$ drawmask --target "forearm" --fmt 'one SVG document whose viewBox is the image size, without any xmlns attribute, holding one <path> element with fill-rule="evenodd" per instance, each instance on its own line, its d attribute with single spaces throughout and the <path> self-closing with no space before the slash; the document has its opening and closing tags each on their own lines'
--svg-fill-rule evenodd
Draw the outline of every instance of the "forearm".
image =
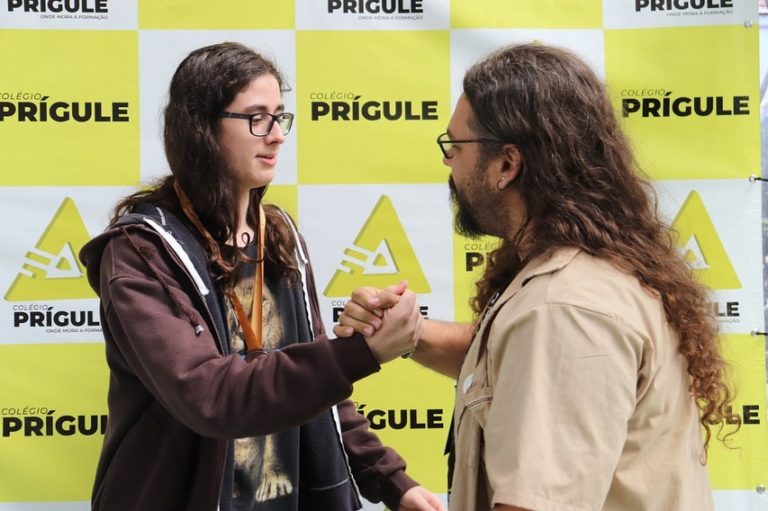
<svg viewBox="0 0 768 511">
<path fill-rule="evenodd" d="M 416 350 L 412 356 L 413 360 L 437 372 L 455 379 L 457 378 L 466 352 L 474 334 L 475 325 L 471 323 L 457 323 L 432 320 L 424 320 L 422 334 Z"/>
<path fill-rule="evenodd" d="M 397 509 L 399 501 L 405 492 L 418 484 L 405 474 L 405 461 L 393 450 L 381 444 L 378 438 L 370 429 L 368 420 L 356 411 L 353 402 L 346 400 L 338 404 L 338 412 L 344 445 L 356 484 L 365 498 L 373 502 L 383 501 L 390 509 Z"/>
</svg>

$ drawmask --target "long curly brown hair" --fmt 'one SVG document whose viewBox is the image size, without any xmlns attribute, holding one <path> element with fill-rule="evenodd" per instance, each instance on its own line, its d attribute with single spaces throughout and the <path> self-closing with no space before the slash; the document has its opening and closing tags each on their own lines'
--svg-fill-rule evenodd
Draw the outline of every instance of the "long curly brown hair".
<svg viewBox="0 0 768 511">
<path fill-rule="evenodd" d="M 248 259 L 243 248 L 229 250 L 224 247 L 237 231 L 237 217 L 234 182 L 218 141 L 219 115 L 234 99 L 238 92 L 254 79 L 266 74 L 274 76 L 283 91 L 285 86 L 283 77 L 271 61 L 240 43 L 222 43 L 194 50 L 179 64 L 171 81 L 168 102 L 164 112 L 164 149 L 172 173 L 147 189 L 139 191 L 121 200 L 114 209 L 113 221 L 136 205 L 147 202 L 165 207 L 183 217 L 173 184 L 175 179 L 190 199 L 196 214 L 214 242 L 204 242 L 214 276 L 227 289 L 234 285 L 236 266 Z M 266 267 L 296 281 L 298 273 L 293 257 L 295 241 L 291 231 L 275 208 L 265 206 L 266 224 L 265 257 L 269 263 Z M 265 188 L 251 190 L 247 223 L 258 236 L 259 207 Z"/>
<path fill-rule="evenodd" d="M 679 337 L 679 352 L 686 358 L 691 381 L 689 389 L 700 408 L 700 421 L 706 432 L 705 447 L 713 436 L 709 425 L 726 423 L 734 418 L 728 406 L 732 398 L 725 380 L 725 365 L 718 346 L 717 325 L 707 298 L 707 290 L 693 278 L 691 271 L 678 252 L 672 231 L 659 219 L 655 195 L 648 181 L 643 179 L 611 106 L 605 87 L 588 65 L 568 50 L 537 44 L 527 44 L 505 47 L 468 69 L 462 88 L 472 110 L 470 125 L 478 136 L 516 144 L 525 163 L 515 182 L 527 208 L 527 220 L 512 238 L 504 241 L 489 257 L 487 270 L 479 282 L 472 306 L 479 315 L 497 289 L 505 287 L 524 266 L 519 254 L 522 244 L 529 259 L 558 247 L 577 247 L 585 252 L 607 260 L 637 278 L 642 285 L 660 296 L 668 321 Z M 481 162 L 500 154 L 502 144 L 486 144 L 481 151 Z"/>
</svg>

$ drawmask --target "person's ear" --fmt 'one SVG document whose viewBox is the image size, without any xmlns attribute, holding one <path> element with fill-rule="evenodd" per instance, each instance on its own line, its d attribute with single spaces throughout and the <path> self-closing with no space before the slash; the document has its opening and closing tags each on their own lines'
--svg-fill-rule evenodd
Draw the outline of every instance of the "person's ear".
<svg viewBox="0 0 768 511">
<path fill-rule="evenodd" d="M 497 189 L 501 190 L 505 188 L 515 180 L 522 170 L 524 162 L 523 156 L 515 144 L 505 144 L 502 149 L 502 160 L 497 183 Z"/>
</svg>

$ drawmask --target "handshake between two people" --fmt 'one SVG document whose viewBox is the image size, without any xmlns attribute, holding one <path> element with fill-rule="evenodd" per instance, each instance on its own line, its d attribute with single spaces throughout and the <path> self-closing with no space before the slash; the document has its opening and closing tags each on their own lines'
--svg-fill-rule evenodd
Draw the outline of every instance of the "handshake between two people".
<svg viewBox="0 0 768 511">
<path fill-rule="evenodd" d="M 395 285 L 382 289 L 371 287 L 361 287 L 355 290 L 346 304 L 337 324 L 333 329 L 334 334 L 340 338 L 352 336 L 355 332 L 362 334 L 380 365 L 402 356 L 407 356 L 414 352 L 422 333 L 423 319 L 414 293 L 407 289 L 407 282 L 403 281 Z"/>
<path fill-rule="evenodd" d="M 414 293 L 407 289 L 407 281 L 382 289 L 371 287 L 362 287 L 354 290 L 333 330 L 335 335 L 340 338 L 352 336 L 355 332 L 362 334 L 379 363 L 383 364 L 404 355 L 408 355 L 414 352 L 422 333 L 423 319 Z M 419 485 L 408 490 L 402 497 L 398 511 L 445 511 L 445 507 L 434 494 Z"/>
</svg>

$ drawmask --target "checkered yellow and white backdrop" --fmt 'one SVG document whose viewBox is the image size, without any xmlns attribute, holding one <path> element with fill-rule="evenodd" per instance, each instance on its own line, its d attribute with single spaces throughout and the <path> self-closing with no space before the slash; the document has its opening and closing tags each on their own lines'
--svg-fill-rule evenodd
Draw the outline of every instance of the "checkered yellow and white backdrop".
<svg viewBox="0 0 768 511">
<path fill-rule="evenodd" d="M 444 129 L 460 91 L 463 72 L 474 61 L 503 44 L 533 40 L 565 46 L 582 55 L 607 82 L 614 106 L 632 140 L 638 161 L 657 186 L 662 214 L 680 233 L 680 247 L 701 279 L 712 288 L 712 303 L 722 326 L 722 340 L 738 395 L 733 407 L 744 423 L 730 450 L 713 441 L 709 469 L 719 510 L 768 510 L 768 428 L 766 410 L 764 337 L 750 332 L 764 330 L 761 249 L 761 183 L 748 178 L 760 174 L 760 97 L 758 55 L 758 8 L 755 0 L 226 0 L 1 0 L 0 17 L 0 212 L 3 242 L 0 251 L 0 510 L 85 510 L 106 421 L 106 371 L 97 303 L 75 256 L 84 243 L 103 229 L 116 198 L 167 171 L 160 138 L 160 112 L 175 65 L 192 49 L 228 39 L 241 42 L 274 57 L 294 90 L 286 95 L 287 108 L 297 113 L 295 128 L 283 148 L 276 181 L 268 195 L 297 217 L 313 255 L 324 320 L 329 328 L 350 292 L 359 285 L 386 285 L 407 277 L 429 318 L 469 320 L 468 297 L 495 239 L 467 240 L 453 234 L 446 182 L 448 174 L 434 140 Z M 438 493 L 446 492 L 443 448 L 452 408 L 453 383 L 404 360 L 356 386 L 354 398 L 379 435 L 403 454 L 413 476 Z"/>
</svg>

